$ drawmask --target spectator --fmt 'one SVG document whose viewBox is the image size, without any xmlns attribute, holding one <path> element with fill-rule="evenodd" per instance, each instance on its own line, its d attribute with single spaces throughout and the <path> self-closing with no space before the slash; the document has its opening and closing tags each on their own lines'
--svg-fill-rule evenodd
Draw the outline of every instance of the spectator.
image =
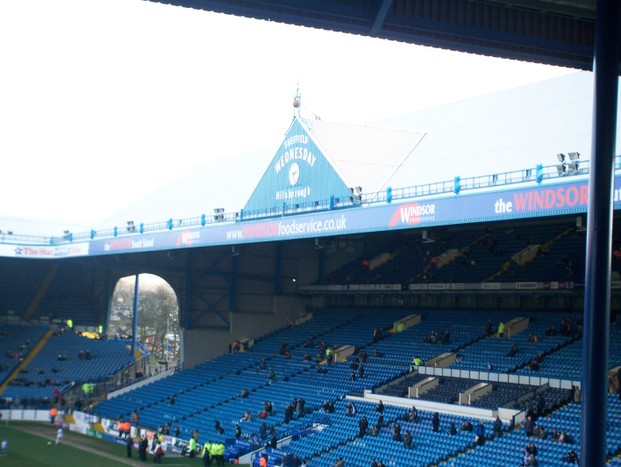
<svg viewBox="0 0 621 467">
<path fill-rule="evenodd" d="M 352 401 L 348 401 L 346 405 L 346 415 L 349 416 L 353 416 L 357 413 L 357 409 L 355 405 Z"/>
<path fill-rule="evenodd" d="M 407 430 L 405 435 L 404 438 L 404 447 L 407 449 L 411 449 L 412 447 L 412 436 L 409 430 Z"/>
<path fill-rule="evenodd" d="M 546 439 L 547 437 L 547 433 L 544 427 L 539 425 L 540 424 L 535 423 L 534 426 L 533 432 L 533 436 L 540 439 Z"/>
<path fill-rule="evenodd" d="M 574 450 L 570 450 L 562 459 L 563 462 L 568 462 L 566 463 L 578 465 L 579 463 L 579 457 L 577 454 Z"/>
<path fill-rule="evenodd" d="M 512 357 L 516 355 L 519 351 L 519 350 L 516 344 L 514 343 L 513 343 L 510 348 L 510 349 L 507 354 L 508 357 Z"/>
<path fill-rule="evenodd" d="M 491 320 L 488 320 L 485 325 L 484 328 L 484 335 L 487 336 L 491 336 L 493 333 L 493 324 Z"/>
<path fill-rule="evenodd" d="M 401 434 L 401 427 L 397 422 L 393 422 L 392 431 L 392 439 L 395 441 L 402 441 Z"/>
<path fill-rule="evenodd" d="M 162 463 L 162 458 L 164 455 L 164 451 L 160 442 L 158 441 L 156 445 L 155 449 L 153 453 L 153 457 L 154 463 Z"/>
<path fill-rule="evenodd" d="M 424 362 L 421 357 L 417 355 L 412 358 L 412 362 L 410 368 L 410 372 L 412 372 L 416 370 L 419 366 L 423 366 L 424 364 Z"/>
<path fill-rule="evenodd" d="M 500 419 L 498 415 L 497 415 L 495 420 L 493 424 L 493 432 L 495 436 L 499 436 L 502 434 L 503 428 L 502 420 Z"/>
<path fill-rule="evenodd" d="M 148 439 L 143 435 L 138 445 L 139 460 L 146 461 L 147 459 Z"/>
<path fill-rule="evenodd" d="M 440 424 L 439 413 L 435 411 L 432 420 L 432 431 L 435 432 L 439 432 L 440 430 Z"/>
<path fill-rule="evenodd" d="M 449 433 L 451 435 L 456 435 L 457 431 L 454 423 L 451 422 L 450 424 Z"/>
<path fill-rule="evenodd" d="M 473 430 L 473 426 L 469 420 L 464 420 L 462 423 L 461 427 L 461 431 L 468 432 L 472 432 Z"/>
<path fill-rule="evenodd" d="M 359 421 L 359 432 L 358 436 L 361 438 L 365 436 L 368 426 L 368 421 L 367 419 L 364 415 Z"/>
<path fill-rule="evenodd" d="M 562 431 L 559 436 L 558 438 L 558 442 L 561 443 L 568 444 L 572 444 L 572 440 L 573 441 L 569 435 L 564 431 Z"/>
<path fill-rule="evenodd" d="M 524 425 L 524 431 L 527 437 L 529 437 L 533 436 L 534 432 L 534 422 L 532 416 L 528 416 L 524 422 L 523 427 Z"/>
<path fill-rule="evenodd" d="M 217 418 L 214 422 L 214 426 L 216 433 L 220 434 L 224 434 L 225 431 L 221 425 L 221 423 Z"/>
<path fill-rule="evenodd" d="M 498 325 L 497 332 L 497 336 L 500 338 L 504 338 L 505 326 L 504 322 L 500 321 Z"/>
<path fill-rule="evenodd" d="M 484 445 L 485 439 L 485 426 L 483 421 L 481 420 L 475 429 L 475 443 L 480 446 Z"/>
</svg>

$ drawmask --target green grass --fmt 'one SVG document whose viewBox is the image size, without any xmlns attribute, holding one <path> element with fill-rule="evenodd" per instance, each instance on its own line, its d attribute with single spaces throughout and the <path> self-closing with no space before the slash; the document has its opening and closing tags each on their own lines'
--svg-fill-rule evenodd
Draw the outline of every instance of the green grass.
<svg viewBox="0 0 621 467">
<path fill-rule="evenodd" d="M 4 457 L 0 456 L 0 466 L 5 467 L 80 467 L 84 466 L 93 467 L 118 467 L 126 459 L 126 448 L 123 446 L 65 430 L 65 442 L 58 445 L 54 443 L 55 433 L 50 426 L 49 437 L 46 438 L 21 431 L 17 427 L 24 426 L 42 426 L 41 424 L 12 422 L 9 426 L 0 425 L 0 440 L 8 440 L 8 455 Z M 202 462 L 200 458 L 190 459 L 186 457 L 166 456 L 162 459 L 162 465 L 185 467 L 202 467 Z M 137 449 L 133 449 L 132 461 L 139 462 Z M 68 445 L 69 440 L 74 443 L 79 443 L 85 450 Z M 145 465 L 153 464 L 152 456 L 148 455 Z M 101 453 L 107 453 L 115 458 L 108 458 L 101 455 Z"/>
</svg>

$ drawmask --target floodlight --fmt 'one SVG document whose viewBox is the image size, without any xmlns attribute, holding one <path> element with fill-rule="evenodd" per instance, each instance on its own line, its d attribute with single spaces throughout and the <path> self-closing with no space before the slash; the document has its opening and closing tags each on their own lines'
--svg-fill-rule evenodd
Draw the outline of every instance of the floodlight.
<svg viewBox="0 0 621 467">
<path fill-rule="evenodd" d="M 580 153 L 578 152 L 569 152 L 568 155 L 569 159 L 572 161 L 578 160 L 580 157 Z"/>
<path fill-rule="evenodd" d="M 559 153 L 558 152 L 557 157 L 559 161 L 559 162 L 563 163 L 565 160 L 565 155 L 563 153 Z"/>
</svg>

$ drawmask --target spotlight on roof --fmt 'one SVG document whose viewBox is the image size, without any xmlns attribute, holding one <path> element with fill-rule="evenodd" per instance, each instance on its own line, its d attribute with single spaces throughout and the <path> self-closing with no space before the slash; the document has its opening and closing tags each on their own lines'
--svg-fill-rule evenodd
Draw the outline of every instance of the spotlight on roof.
<svg viewBox="0 0 621 467">
<path fill-rule="evenodd" d="M 220 222 L 224 220 L 224 208 L 214 208 L 214 214 L 215 212 L 214 219 L 216 222 Z"/>
<path fill-rule="evenodd" d="M 565 162 L 565 156 L 566 158 L 565 154 L 561 153 L 558 153 L 557 155 L 558 161 L 562 163 Z"/>
<path fill-rule="evenodd" d="M 580 153 L 578 152 L 569 152 L 568 155 L 569 159 L 572 161 L 578 160 L 580 157 Z"/>
<path fill-rule="evenodd" d="M 350 187 L 351 197 L 350 195 L 349 199 L 352 204 L 361 204 L 362 200 L 362 188 L 359 186 L 355 187 Z"/>
<path fill-rule="evenodd" d="M 127 232 L 134 232 L 136 231 L 136 227 L 134 222 L 133 220 L 131 221 L 127 221 Z"/>
</svg>

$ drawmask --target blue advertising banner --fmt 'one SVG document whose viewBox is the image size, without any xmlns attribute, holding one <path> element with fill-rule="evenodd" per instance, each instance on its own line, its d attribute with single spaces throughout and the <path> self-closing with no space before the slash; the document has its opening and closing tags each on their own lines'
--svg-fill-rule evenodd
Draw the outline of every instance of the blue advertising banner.
<svg viewBox="0 0 621 467">
<path fill-rule="evenodd" d="M 586 178 L 567 179 L 555 184 L 522 186 L 516 188 L 475 193 L 422 198 L 417 200 L 398 204 L 382 203 L 367 205 L 357 205 L 331 210 L 317 211 L 249 221 L 225 222 L 183 229 L 131 234 L 110 238 L 95 238 L 79 251 L 84 255 L 100 255 L 229 244 L 236 244 L 382 231 L 398 229 L 422 228 L 439 225 L 487 222 L 534 217 L 552 216 L 586 212 L 588 205 L 588 182 Z M 54 258 L 54 251 L 44 255 L 37 250 L 66 249 L 66 245 L 52 246 L 30 246 L 0 245 L 0 255 L 7 256 Z M 614 209 L 621 209 L 621 176 L 615 178 Z"/>
</svg>

